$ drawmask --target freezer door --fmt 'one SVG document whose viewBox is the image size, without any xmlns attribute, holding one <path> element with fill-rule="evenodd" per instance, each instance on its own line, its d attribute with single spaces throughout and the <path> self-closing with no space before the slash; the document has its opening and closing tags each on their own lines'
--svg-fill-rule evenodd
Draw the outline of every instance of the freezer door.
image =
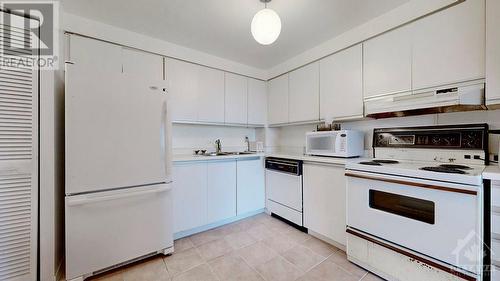
<svg viewBox="0 0 500 281">
<path fill-rule="evenodd" d="M 147 78 L 142 79 L 133 74 L 121 73 L 121 48 L 111 44 L 73 36 L 71 40 L 71 52 L 72 64 L 66 65 L 66 194 L 76 194 L 85 192 L 168 182 L 167 174 L 168 164 L 169 125 L 167 107 L 167 94 L 164 81 Z"/>
<path fill-rule="evenodd" d="M 66 276 L 68 280 L 116 265 L 147 254 L 168 248 L 173 247 L 171 183 L 107 192 L 103 192 L 66 197 Z"/>
</svg>

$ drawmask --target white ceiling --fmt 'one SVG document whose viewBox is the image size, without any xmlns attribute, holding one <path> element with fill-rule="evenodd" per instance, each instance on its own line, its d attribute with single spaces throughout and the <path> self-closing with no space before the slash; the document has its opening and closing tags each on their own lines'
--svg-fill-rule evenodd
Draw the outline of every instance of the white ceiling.
<svg viewBox="0 0 500 281">
<path fill-rule="evenodd" d="M 268 5 L 280 15 L 282 22 L 282 33 L 276 42 L 269 46 L 262 46 L 253 40 L 250 30 L 250 25 L 253 15 L 264 6 L 257 0 L 106 0 L 63 0 L 63 7 L 67 12 L 85 17 L 167 41 L 251 66 L 263 69 L 267 69 L 287 60 L 344 32 L 403 4 L 410 0 L 274 0 Z"/>
</svg>

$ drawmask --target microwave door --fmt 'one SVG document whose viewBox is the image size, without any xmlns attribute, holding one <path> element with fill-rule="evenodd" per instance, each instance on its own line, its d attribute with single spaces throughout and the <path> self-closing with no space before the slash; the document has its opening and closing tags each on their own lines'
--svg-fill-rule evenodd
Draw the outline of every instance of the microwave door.
<svg viewBox="0 0 500 281">
<path fill-rule="evenodd" d="M 333 153 L 335 150 L 335 145 L 333 136 L 329 135 L 327 136 L 310 136 L 308 139 L 308 147 L 309 153 Z"/>
</svg>

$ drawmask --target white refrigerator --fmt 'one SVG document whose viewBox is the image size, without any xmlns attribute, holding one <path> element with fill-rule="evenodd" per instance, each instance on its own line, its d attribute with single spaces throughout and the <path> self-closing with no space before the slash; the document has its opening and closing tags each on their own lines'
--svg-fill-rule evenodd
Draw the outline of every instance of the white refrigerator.
<svg viewBox="0 0 500 281">
<path fill-rule="evenodd" d="M 147 256 L 159 253 L 167 254 L 173 252 L 172 213 L 171 146 L 168 96 L 163 80 L 128 73 L 122 69 L 126 53 L 122 47 L 108 43 L 72 35 L 70 39 L 70 56 L 66 65 L 65 120 L 65 184 L 66 280 L 82 280 L 89 276 Z M 144 57 L 151 60 L 154 66 L 155 57 Z M 163 58 L 157 57 L 162 60 L 159 65 L 163 66 Z"/>
</svg>

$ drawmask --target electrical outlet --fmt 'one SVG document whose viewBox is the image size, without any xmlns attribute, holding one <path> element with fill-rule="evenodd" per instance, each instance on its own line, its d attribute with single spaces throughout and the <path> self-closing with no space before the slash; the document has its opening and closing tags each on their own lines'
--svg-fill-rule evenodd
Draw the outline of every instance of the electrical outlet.
<svg viewBox="0 0 500 281">
<path fill-rule="evenodd" d="M 464 155 L 464 159 L 471 159 L 471 155 Z"/>
<path fill-rule="evenodd" d="M 479 160 L 481 159 L 480 155 L 474 155 L 474 159 Z"/>
</svg>

